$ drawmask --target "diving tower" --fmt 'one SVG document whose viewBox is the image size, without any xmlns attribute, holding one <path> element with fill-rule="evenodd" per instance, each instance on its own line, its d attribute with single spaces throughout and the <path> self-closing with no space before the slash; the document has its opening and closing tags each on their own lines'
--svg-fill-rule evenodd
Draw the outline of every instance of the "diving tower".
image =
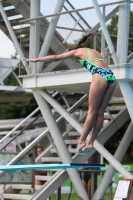
<svg viewBox="0 0 133 200">
<path fill-rule="evenodd" d="M 78 121 L 71 115 L 74 109 L 78 108 L 83 102 L 87 101 L 89 88 L 91 81 L 91 75 L 77 63 L 72 60 L 65 60 L 60 68 L 60 62 L 44 65 L 44 63 L 31 63 L 29 64 L 22 60 L 26 73 L 19 76 L 23 79 L 23 86 L 24 90 L 31 89 L 38 104 L 41 113 L 47 125 L 46 131 L 44 130 L 24 149 L 12 160 L 7 165 L 14 164 L 19 160 L 43 138 L 46 137 L 49 139 L 51 144 L 47 146 L 42 155 L 37 157 L 35 161 L 37 163 L 50 161 L 65 163 L 82 163 L 93 155 L 97 151 L 109 161 L 110 165 L 104 176 L 100 185 L 95 192 L 92 199 L 97 200 L 103 196 L 113 176 L 115 170 L 119 171 L 125 178 L 133 178 L 133 177 L 120 163 L 132 139 L 132 135 L 133 127 L 132 123 L 133 119 L 133 112 L 132 101 L 133 93 L 132 89 L 133 83 L 133 73 L 132 52 L 128 56 L 128 38 L 129 34 L 130 10 L 132 11 L 132 1 L 127 0 L 114 3 L 109 3 L 98 6 L 97 1 L 93 0 L 93 7 L 79 9 L 75 9 L 71 3 L 67 0 L 58 0 L 55 5 L 55 9 L 52 14 L 50 13 L 46 16 L 40 9 L 43 0 L 22 1 L 18 0 L 0 1 L 0 9 L 2 17 L 1 24 L 1 28 L 4 32 L 8 32 L 8 36 L 14 43 L 21 58 L 27 56 L 33 57 L 44 56 L 48 54 L 49 49 L 56 53 L 61 53 L 67 51 L 70 42 L 75 39 L 79 40 L 75 33 L 79 33 L 80 37 L 84 33 L 95 33 L 92 42 L 95 49 L 101 50 L 102 55 L 107 60 L 110 67 L 117 77 L 117 86 L 112 98 L 107 108 L 105 118 L 107 121 L 94 144 L 94 149 L 84 156 L 76 154 L 76 147 L 71 149 L 71 144 L 76 145 L 82 130 L 82 125 L 86 117 L 86 113 Z M 69 176 L 80 199 L 89 200 L 76 170 L 74 169 L 68 169 L 66 170 L 58 170 L 49 180 L 32 195 L 13 194 L 15 190 L 21 187 L 9 185 L 6 189 L 7 193 L 2 189 L 0 199 L 10 199 L 13 197 L 16 199 L 47 199 Z M 103 147 L 104 143 L 131 118 L 131 121 L 119 146 L 116 151 L 114 157 Z M 119 15 L 117 42 L 117 51 L 113 45 L 111 39 L 106 27 L 106 23 L 116 14 Z M 67 93 L 80 94 L 81 98 L 71 106 L 64 97 L 63 97 L 68 106 L 66 111 L 55 99 L 56 92 L 62 94 Z M 60 19 L 65 14 L 74 20 L 71 27 L 62 26 Z M 64 119 L 71 125 L 63 134 L 59 129 L 58 125 Z M 94 15 L 97 20 L 94 25 L 86 18 L 81 13 L 85 11 L 88 15 L 92 15 L 92 9 Z M 8 19 L 8 16 L 14 13 L 22 14 L 19 20 Z M 52 113 L 53 107 L 60 115 L 59 119 L 55 120 Z M 11 10 L 5 12 L 4 7 L 12 6 Z M 105 12 L 107 7 L 113 5 L 113 8 Z M 102 30 L 102 37 L 99 37 L 98 30 Z M 68 33 L 66 34 L 58 30 L 62 29 Z M 51 95 L 48 91 L 55 92 Z M 98 41 L 102 42 L 100 47 Z M 59 70 L 54 70 L 59 66 Z M 100 8 L 102 8 L 102 14 Z M 49 103 L 52 108 L 49 107 Z M 24 37 L 28 35 L 29 37 Z"/>
</svg>

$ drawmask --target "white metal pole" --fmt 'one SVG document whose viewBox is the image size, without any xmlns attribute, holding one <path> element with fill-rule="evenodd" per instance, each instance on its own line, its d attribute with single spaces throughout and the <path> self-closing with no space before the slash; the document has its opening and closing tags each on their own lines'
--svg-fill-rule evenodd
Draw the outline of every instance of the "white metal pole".
<svg viewBox="0 0 133 200">
<path fill-rule="evenodd" d="M 127 63 L 128 47 L 129 35 L 129 31 L 130 13 L 130 0 L 126 0 L 125 3 L 120 4 L 119 9 L 119 17 L 118 30 L 118 34 L 117 39 L 118 37 L 117 44 L 117 54 L 119 58 L 119 63 Z M 133 104 L 132 106 L 133 98 L 133 91 L 129 81 L 123 80 L 119 80 L 119 85 L 123 96 L 127 106 L 129 114 L 133 123 Z"/>
<path fill-rule="evenodd" d="M 112 55 L 112 57 L 115 63 L 118 63 L 118 57 L 117 56 L 113 45 L 109 34 L 107 28 L 105 24 L 105 20 L 104 20 L 99 7 L 97 1 L 98 0 L 92 0 L 94 7 L 98 17 L 100 23 L 102 28 L 102 30 L 104 34 L 106 40 L 110 50 L 110 52 Z"/>
<path fill-rule="evenodd" d="M 104 60 L 105 58 L 105 40 L 104 33 L 102 31 L 101 38 L 101 53 Z M 106 9 L 105 11 L 105 6 L 101 7 L 103 8 L 103 16 L 105 20 L 105 13 Z"/>
<path fill-rule="evenodd" d="M 43 116 L 46 123 L 49 128 L 50 132 L 55 144 L 61 159 L 63 163 L 72 163 L 72 159 L 69 153 L 65 143 L 62 137 L 59 129 L 56 123 L 49 107 L 47 102 L 44 100 L 42 96 L 38 94 L 37 90 L 33 90 L 33 93 L 36 99 L 41 111 Z M 88 200 L 88 196 L 83 185 L 78 173 L 76 169 L 66 169 L 73 183 L 78 195 L 81 199 Z"/>
<path fill-rule="evenodd" d="M 42 71 L 44 72 L 49 72 L 56 68 L 62 61 L 62 60 L 59 61 L 51 63 L 48 67 L 47 67 Z M 63 45 L 68 39 L 72 33 L 73 32 L 72 29 L 64 40 L 62 44 Z M 75 24 L 73 28 L 74 29 L 79 22 L 81 18 L 79 18 Z M 58 52 L 61 46 L 60 46 L 56 53 L 58 54 Z"/>
<path fill-rule="evenodd" d="M 111 153 L 109 152 L 96 140 L 94 142 L 94 146 L 97 151 L 102 155 L 103 155 L 104 159 L 105 157 L 108 162 L 109 160 L 109 164 L 110 162 L 114 168 L 122 174 L 125 178 L 129 178 L 133 179 L 133 175 L 125 169 L 119 161 L 115 159 L 113 155 L 109 154 Z"/>
<path fill-rule="evenodd" d="M 129 33 L 130 14 L 130 0 L 125 0 L 125 2 L 119 5 L 119 11 L 118 26 L 117 43 L 117 54 L 119 58 L 119 64 L 122 64 L 127 62 L 128 49 Z"/>
<path fill-rule="evenodd" d="M 72 123 L 72 125 L 80 134 L 82 131 L 82 127 L 79 123 L 79 122 L 74 119 L 59 103 L 53 98 L 51 96 L 49 93 L 43 90 L 42 92 L 42 90 L 38 90 L 39 94 L 48 102 L 54 107 L 56 111 L 60 113 L 62 117 L 63 116 L 71 125 Z"/>
<path fill-rule="evenodd" d="M 40 52 L 39 57 L 42 57 L 47 55 L 48 51 L 52 41 L 55 31 L 56 26 L 58 22 L 59 16 L 54 16 L 56 17 L 53 17 L 51 21 L 48 29 L 43 43 L 42 48 Z M 61 12 L 62 8 L 64 4 L 65 0 L 58 0 L 54 12 L 55 13 Z M 38 62 L 37 68 L 37 72 L 41 72 L 42 70 L 43 64 L 45 63 L 41 62 L 39 64 Z"/>
<path fill-rule="evenodd" d="M 30 51 L 29 54 L 31 58 L 35 58 L 39 56 L 39 48 L 40 40 L 39 42 L 40 36 L 40 25 L 39 20 L 35 20 L 30 22 L 30 48 L 29 46 Z M 40 14 L 40 0 L 31 0 L 30 17 L 31 18 L 38 17 Z M 36 73 L 36 69 L 37 63 L 30 63 L 29 66 L 30 64 L 31 71 L 32 73 Z"/>
</svg>

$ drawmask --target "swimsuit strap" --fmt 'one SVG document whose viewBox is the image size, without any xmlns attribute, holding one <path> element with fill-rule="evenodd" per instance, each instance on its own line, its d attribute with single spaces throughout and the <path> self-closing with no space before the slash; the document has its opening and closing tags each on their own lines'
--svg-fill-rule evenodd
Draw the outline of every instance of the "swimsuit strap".
<svg viewBox="0 0 133 200">
<path fill-rule="evenodd" d="M 87 61 L 91 60 L 95 60 L 94 61 L 89 63 L 92 65 L 96 62 L 99 61 L 104 61 L 104 59 L 102 58 L 91 58 L 89 57 L 90 53 L 90 48 L 88 48 L 88 53 L 86 59 Z"/>
<path fill-rule="evenodd" d="M 102 58 L 95 58 L 95 60 L 91 63 L 95 64 L 93 63 L 100 61 L 104 61 L 104 59 Z"/>
<path fill-rule="evenodd" d="M 86 57 L 87 62 L 89 60 L 90 48 L 86 48 L 88 49 L 88 53 Z"/>
<path fill-rule="evenodd" d="M 85 48 L 88 49 L 88 52 L 85 60 L 79 60 L 80 64 L 83 65 L 84 65 L 84 61 L 90 62 L 89 63 L 91 68 L 92 65 L 94 65 L 94 63 L 101 60 L 101 61 L 105 61 L 104 60 L 103 58 L 89 58 L 90 52 L 91 49 L 89 48 Z M 88 61 L 90 60 L 95 60 L 92 62 Z"/>
</svg>

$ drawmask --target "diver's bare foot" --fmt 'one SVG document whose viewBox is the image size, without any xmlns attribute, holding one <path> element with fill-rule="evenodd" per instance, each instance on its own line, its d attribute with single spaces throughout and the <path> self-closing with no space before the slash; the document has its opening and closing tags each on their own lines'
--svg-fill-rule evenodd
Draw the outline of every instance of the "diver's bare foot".
<svg viewBox="0 0 133 200">
<path fill-rule="evenodd" d="M 94 148 L 93 144 L 91 143 L 87 143 L 86 146 L 91 149 Z"/>
<path fill-rule="evenodd" d="M 80 139 L 78 142 L 77 151 L 77 153 L 81 153 L 83 148 L 87 145 L 86 144 L 84 140 L 81 141 Z"/>
<path fill-rule="evenodd" d="M 93 144 L 86 144 L 86 145 L 82 150 L 82 154 L 87 154 L 88 153 L 94 148 Z"/>
</svg>

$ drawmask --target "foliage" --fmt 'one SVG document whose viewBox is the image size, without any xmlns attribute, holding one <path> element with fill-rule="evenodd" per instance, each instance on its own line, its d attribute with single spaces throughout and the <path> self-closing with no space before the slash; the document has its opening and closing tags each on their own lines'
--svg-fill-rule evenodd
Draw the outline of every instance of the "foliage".
<svg viewBox="0 0 133 200">
<path fill-rule="evenodd" d="M 107 27 L 109 32 L 112 37 L 111 37 L 113 43 L 115 48 L 116 48 L 117 41 L 117 37 L 114 37 L 113 36 L 114 35 L 118 36 L 117 35 L 118 27 L 118 15 L 114 15 L 116 16 L 113 16 L 111 21 L 109 25 Z M 133 37 L 133 12 L 130 12 L 130 17 L 129 32 L 129 37 Z M 129 39 L 129 45 L 128 49 L 129 53 L 133 52 L 133 45 L 132 40 Z"/>
<path fill-rule="evenodd" d="M 9 103 L 2 103 L 0 104 L 0 108 L 1 112 L 0 117 L 1 120 L 6 119 L 13 119 L 24 118 L 30 114 L 31 112 L 37 108 L 37 105 L 34 99 L 35 98 L 31 98 L 30 100 L 26 102 L 22 102 L 16 103 L 17 102 Z"/>
<path fill-rule="evenodd" d="M 107 27 L 108 31 L 109 31 L 110 35 L 117 35 L 118 25 L 118 15 L 117 15 L 113 16 L 113 17 L 110 23 Z M 111 37 L 112 41 L 113 44 L 115 49 L 116 49 L 117 41 L 117 37 L 112 37 L 114 36 Z"/>
<path fill-rule="evenodd" d="M 2 120 L 7 119 L 11 119 L 24 118 L 30 114 L 34 109 L 38 107 L 36 102 L 34 98 L 35 97 L 30 97 L 32 98 L 28 101 L 24 102 L 19 102 L 5 103 L 1 103 L 0 106 L 0 119 Z M 18 82 L 17 81 L 13 75 L 14 74 L 11 74 L 5 79 L 4 84 L 4 85 L 13 86 L 19 86 Z M 12 58 L 16 59 L 18 54 L 17 51 L 16 51 L 14 55 L 11 55 Z M 16 68 L 14 72 L 15 72 L 17 76 L 18 74 L 18 70 L 20 69 Z"/>
<path fill-rule="evenodd" d="M 112 41 L 115 49 L 116 49 L 117 45 L 117 39 L 118 23 L 118 19 L 119 19 L 118 15 L 114 15 L 116 16 L 113 16 L 110 22 L 107 26 L 107 28 L 110 34 L 111 38 Z M 130 24 L 129 33 L 129 37 L 133 37 L 133 12 L 130 12 Z M 93 48 L 93 35 L 91 39 L 90 37 L 85 43 L 84 41 L 83 47 L 86 47 Z M 99 31 L 97 35 L 97 50 L 100 51 L 101 49 L 101 35 L 100 37 L 101 31 Z M 129 50 L 128 48 L 129 53 L 133 52 L 133 45 L 132 40 L 129 39 Z"/>
</svg>

